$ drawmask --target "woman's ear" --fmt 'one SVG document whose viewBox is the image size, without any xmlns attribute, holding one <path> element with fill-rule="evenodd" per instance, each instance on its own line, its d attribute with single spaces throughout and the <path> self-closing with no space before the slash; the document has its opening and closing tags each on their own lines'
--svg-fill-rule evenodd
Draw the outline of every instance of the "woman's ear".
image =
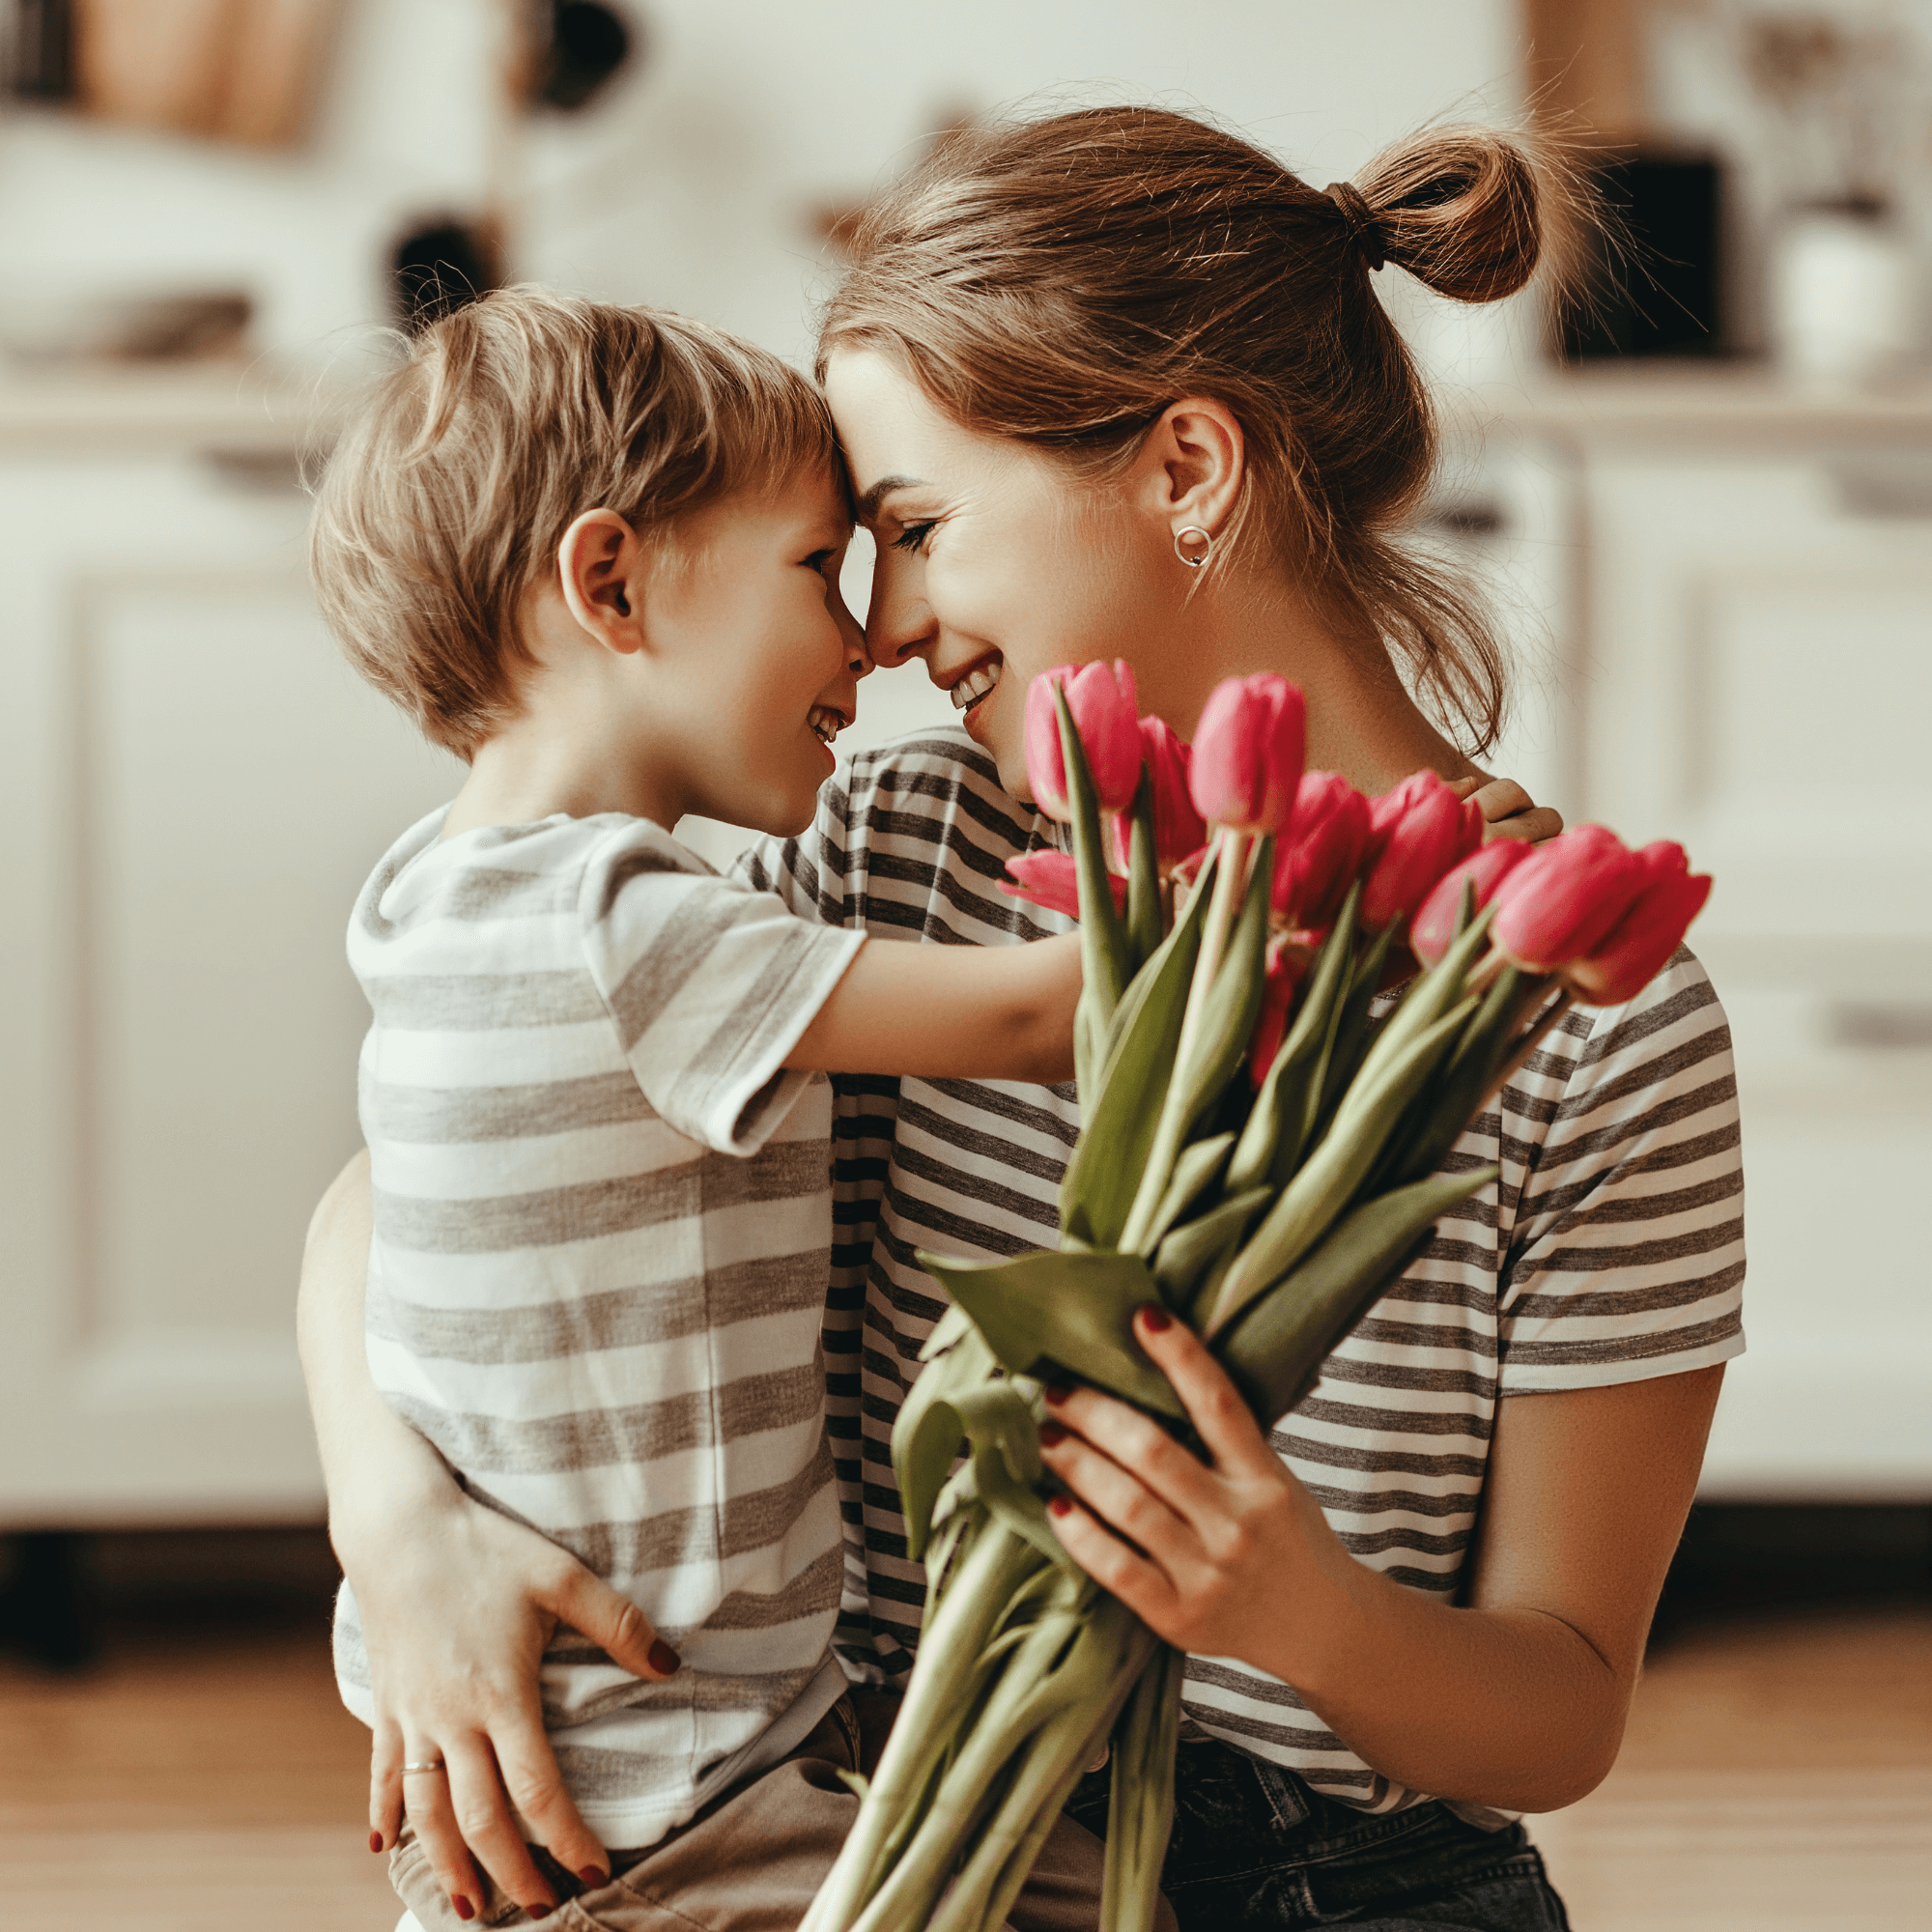
<svg viewBox="0 0 1932 1932">
<path fill-rule="evenodd" d="M 634 529 L 616 513 L 600 507 L 581 514 L 567 529 L 558 547 L 558 581 L 563 599 L 578 626 L 603 646 L 625 656 L 639 651 L 644 640 L 638 596 L 643 550 Z"/>
<path fill-rule="evenodd" d="M 1150 506 L 1171 531 L 1192 526 L 1217 536 L 1237 503 L 1245 477 L 1245 439 L 1237 418 L 1226 405 L 1209 397 L 1185 397 L 1167 407 L 1149 434 L 1138 465 L 1149 493 Z"/>
</svg>

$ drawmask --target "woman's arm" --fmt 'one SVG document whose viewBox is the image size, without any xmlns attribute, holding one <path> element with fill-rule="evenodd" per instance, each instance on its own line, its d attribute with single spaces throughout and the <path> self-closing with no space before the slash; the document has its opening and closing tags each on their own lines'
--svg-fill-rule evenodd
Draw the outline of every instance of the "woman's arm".
<svg viewBox="0 0 1932 1932">
<path fill-rule="evenodd" d="M 353 1159 L 323 1198 L 309 1229 L 298 1306 L 298 1338 L 329 1501 L 329 1533 L 359 1607 L 376 1701 L 371 1787 L 371 1850 L 393 1845 L 408 1798 L 409 1815 L 447 1892 L 472 1906 L 482 1895 L 469 1856 L 472 1849 L 506 1893 L 525 1906 L 554 1906 L 554 1893 L 533 1865 L 509 1807 L 512 1803 L 554 1856 L 579 1875 L 603 1872 L 608 1861 L 567 1796 L 544 1731 L 537 1686 L 540 1657 L 558 1623 L 579 1630 L 637 1676 L 665 1678 L 678 1663 L 639 1610 L 554 1544 L 465 1495 L 434 1449 L 391 1411 L 369 1378 L 362 1328 L 371 1208 L 367 1153 Z M 402 1775 L 403 1763 L 440 1757 L 448 1773 Z"/>
<path fill-rule="evenodd" d="M 1143 1310 L 1135 1333 L 1180 1395 L 1212 1460 L 1204 1465 L 1139 1412 L 1088 1389 L 1059 1395 L 1042 1441 L 1046 1461 L 1087 1507 L 1060 1498 L 1054 1525 L 1074 1559 L 1169 1641 L 1195 1654 L 1233 1657 L 1292 1684 L 1312 1710 L 1368 1764 L 1414 1789 L 1509 1810 L 1549 1811 L 1593 1790 L 1615 1761 L 1654 1606 L 1694 1492 L 1721 1366 L 1605 1388 L 1507 1398 L 1498 1406 L 1466 1607 L 1411 1589 L 1354 1560 L 1303 1487 L 1283 1466 L 1232 1385 L 1189 1329 Z"/>
<path fill-rule="evenodd" d="M 1069 934 L 1023 945 L 992 948 L 868 943 L 860 950 L 786 1061 L 790 1067 L 855 1073 L 905 1074 L 935 1078 L 1008 1079 L 1048 1084 L 1073 1077 L 1073 1015 L 1082 986 L 1080 936 Z"/>
</svg>

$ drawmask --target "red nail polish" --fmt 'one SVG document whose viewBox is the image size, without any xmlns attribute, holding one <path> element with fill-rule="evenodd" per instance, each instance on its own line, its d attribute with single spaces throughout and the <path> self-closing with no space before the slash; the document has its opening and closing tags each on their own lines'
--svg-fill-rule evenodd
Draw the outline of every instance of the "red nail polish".
<svg viewBox="0 0 1932 1932">
<path fill-rule="evenodd" d="M 1151 1332 L 1163 1332 L 1173 1325 L 1172 1317 L 1165 1309 L 1157 1305 L 1149 1305 L 1140 1310 L 1140 1318 L 1145 1327 Z"/>
<path fill-rule="evenodd" d="M 456 1893 L 451 1900 L 452 1907 L 459 1918 L 467 1922 L 475 1916 L 475 1908 L 466 1896 Z"/>
<path fill-rule="evenodd" d="M 1046 1387 L 1043 1392 L 1045 1403 L 1051 1406 L 1058 1406 L 1065 1404 L 1069 1398 L 1072 1392 L 1071 1386 L 1065 1384 L 1055 1384 Z"/>
<path fill-rule="evenodd" d="M 1055 1494 L 1048 1499 L 1047 1506 L 1049 1513 L 1057 1517 L 1065 1517 L 1073 1510 L 1073 1502 L 1069 1496 L 1063 1494 Z"/>
<path fill-rule="evenodd" d="M 1038 1427 L 1038 1439 L 1042 1447 L 1054 1447 L 1066 1439 L 1067 1431 L 1059 1424 L 1051 1420 L 1045 1420 Z"/>
<path fill-rule="evenodd" d="M 580 1869 L 577 1875 L 585 1886 L 594 1889 L 610 1884 L 610 1874 L 592 1864 Z"/>
<path fill-rule="evenodd" d="M 653 1641 L 648 1654 L 648 1660 L 653 1669 L 666 1676 L 675 1673 L 681 1664 L 681 1657 L 661 1638 Z"/>
<path fill-rule="evenodd" d="M 369 1849 L 372 1854 L 380 1854 L 384 1848 L 384 1835 L 379 1832 L 371 1832 L 369 1843 Z"/>
<path fill-rule="evenodd" d="M 552 1906 L 540 1902 L 528 1905 L 524 1908 L 526 1916 L 533 1919 L 542 1919 L 547 1918 L 553 1910 Z"/>
</svg>

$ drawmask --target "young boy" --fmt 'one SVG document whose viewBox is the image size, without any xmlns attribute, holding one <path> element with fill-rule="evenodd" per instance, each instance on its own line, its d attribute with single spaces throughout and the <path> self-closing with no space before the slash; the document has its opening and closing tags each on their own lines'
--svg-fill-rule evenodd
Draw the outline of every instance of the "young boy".
<svg viewBox="0 0 1932 1932">
<path fill-rule="evenodd" d="M 659 1925 L 669 1899 L 705 1883 L 734 1888 L 744 1910 L 687 1900 L 701 1923 L 797 1923 L 854 1803 L 832 1775 L 779 1776 L 804 1759 L 856 1769 L 841 1675 L 829 1650 L 842 1566 L 818 1348 L 831 1237 L 829 1091 L 822 1070 L 1053 1080 L 1068 1076 L 1077 941 L 1010 949 L 876 948 L 716 873 L 670 836 L 688 811 L 791 836 L 806 827 L 869 662 L 836 584 L 851 521 L 829 422 L 815 389 L 772 356 L 681 319 L 519 291 L 496 294 L 428 329 L 332 458 L 317 509 L 312 564 L 324 611 L 353 662 L 471 771 L 453 804 L 409 830 L 378 866 L 355 908 L 349 953 L 375 1011 L 359 1072 L 375 1208 L 366 1323 L 371 1369 L 389 1405 L 435 1445 L 472 1493 L 543 1531 L 632 1599 L 661 1634 L 663 1677 L 639 1680 L 564 1629 L 544 1661 L 544 1715 L 576 1806 L 611 1852 L 614 1873 L 545 1874 L 594 1925 Z M 425 1837 L 447 1839 L 452 1743 L 401 1738 L 412 1823 L 392 1870 L 423 1925 L 521 1916 L 500 1894 L 472 1898 Z M 355 1602 L 344 1590 L 337 1621 L 338 1679 L 352 1711 L 374 1711 Z"/>
</svg>

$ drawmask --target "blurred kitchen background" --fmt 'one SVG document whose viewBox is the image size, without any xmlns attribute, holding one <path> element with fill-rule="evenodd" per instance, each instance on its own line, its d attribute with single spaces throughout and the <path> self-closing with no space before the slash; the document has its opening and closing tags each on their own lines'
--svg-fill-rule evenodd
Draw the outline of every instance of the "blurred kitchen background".
<svg viewBox="0 0 1932 1932">
<path fill-rule="evenodd" d="M 1377 283 L 1441 386 L 1449 446 L 1426 533 L 1493 585 L 1515 632 L 1524 701 L 1494 764 L 1570 815 L 1685 842 L 1720 884 L 1696 936 L 1733 1016 L 1747 1113 L 1750 1351 L 1729 1374 L 1700 1499 L 1666 1596 L 1623 1762 L 1595 1797 L 1536 1826 L 1581 1932 L 1891 1927 L 1919 1921 L 1932 1874 L 1932 1270 L 1917 1234 L 1932 1146 L 1932 0 L 990 0 L 911 13 L 864 0 L 0 0 L 0 1888 L 10 1927 L 377 1930 L 397 1911 L 361 1841 L 366 1734 L 334 1704 L 325 1636 L 333 1568 L 291 1330 L 296 1268 L 308 1209 L 355 1143 L 353 1066 L 365 1013 L 341 956 L 346 909 L 376 853 L 456 781 L 340 664 L 304 589 L 302 475 L 326 455 L 335 404 L 412 318 L 505 278 L 682 308 L 806 361 L 843 223 L 948 125 L 1012 105 L 1139 98 L 1209 110 L 1323 184 L 1430 117 L 1541 118 L 1587 156 L 1630 241 L 1593 259 L 1582 303 L 1457 313 L 1390 272 Z M 912 670 L 867 684 L 859 743 L 951 717 Z M 870 554 L 861 542 L 847 588 L 861 611 Z M 729 827 L 688 831 L 722 858 Z"/>
</svg>

